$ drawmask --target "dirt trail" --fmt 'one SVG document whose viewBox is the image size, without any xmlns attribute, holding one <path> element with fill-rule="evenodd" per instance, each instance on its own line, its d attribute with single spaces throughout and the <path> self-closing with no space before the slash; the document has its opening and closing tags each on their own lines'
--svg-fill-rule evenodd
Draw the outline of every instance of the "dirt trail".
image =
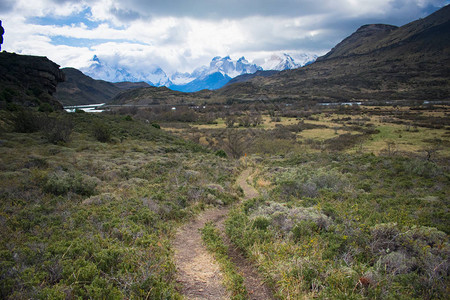
<svg viewBox="0 0 450 300">
<path fill-rule="evenodd" d="M 173 246 L 175 251 L 175 260 L 178 272 L 176 280 L 182 284 L 182 288 L 181 293 L 188 299 L 227 299 L 231 298 L 222 283 L 223 278 L 218 264 L 205 248 L 202 243 L 201 233 L 199 231 L 207 222 L 212 221 L 216 223 L 224 219 L 228 211 L 226 208 L 218 208 L 208 210 L 199 215 L 196 219 L 180 228 L 176 234 Z"/>
<path fill-rule="evenodd" d="M 251 199 L 259 196 L 259 194 L 255 188 L 247 183 L 247 179 L 249 178 L 252 173 L 252 168 L 247 168 L 249 169 L 244 170 L 238 178 L 237 181 L 238 185 L 243 189 L 244 193 L 244 199 Z"/>
<path fill-rule="evenodd" d="M 243 253 L 234 245 L 224 233 L 225 231 L 224 218 L 216 224 L 222 233 L 222 237 L 229 249 L 228 255 L 233 263 L 234 263 L 244 278 L 244 284 L 248 292 L 249 299 L 253 300 L 266 299 L 274 299 L 271 291 L 264 283 L 263 278 L 258 274 L 256 269 L 250 261 L 244 257 Z M 247 183 L 247 180 L 252 173 L 252 169 L 248 168 L 241 173 L 237 180 L 238 185 L 244 190 L 244 199 L 251 199 L 259 196 L 259 194 L 255 188 Z"/>
<path fill-rule="evenodd" d="M 206 223 L 211 221 L 215 223 L 222 233 L 222 236 L 229 249 L 229 256 L 244 278 L 244 283 L 249 294 L 249 299 L 255 300 L 270 299 L 274 299 L 271 292 L 264 284 L 261 278 L 252 265 L 242 254 L 240 250 L 235 247 L 224 233 L 224 222 L 229 210 L 228 208 L 216 208 L 205 211 L 201 214 L 193 221 L 185 225 L 178 230 L 173 245 L 175 252 L 175 261 L 177 268 L 177 280 L 182 286 L 181 293 L 188 299 L 229 299 L 230 295 L 226 290 L 222 283 L 223 277 L 220 271 L 220 267 L 203 245 L 199 229 L 203 228 Z M 249 199 L 259 196 L 258 192 L 251 186 L 247 183 L 247 179 L 253 170 L 247 169 L 240 174 L 237 180 L 238 185 L 244 190 L 244 199 Z"/>
</svg>

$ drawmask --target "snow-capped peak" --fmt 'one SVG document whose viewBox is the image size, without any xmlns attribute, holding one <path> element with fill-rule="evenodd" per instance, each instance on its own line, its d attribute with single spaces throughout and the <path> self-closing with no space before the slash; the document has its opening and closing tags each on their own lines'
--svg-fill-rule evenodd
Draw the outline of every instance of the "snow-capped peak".
<svg viewBox="0 0 450 300">
<path fill-rule="evenodd" d="M 281 70 L 297 68 L 312 62 L 318 57 L 316 55 L 306 54 L 297 54 L 292 57 L 288 54 L 284 53 L 278 53 L 265 60 L 261 66 L 250 62 L 243 56 L 237 60 L 233 60 L 230 56 L 221 57 L 217 56 L 212 59 L 209 64 L 197 68 L 191 73 L 185 73 L 175 72 L 168 76 L 158 65 L 150 65 L 146 70 L 134 70 L 123 66 L 113 62 L 109 63 L 96 55 L 93 56 L 88 67 L 81 69 L 82 72 L 96 79 L 100 79 L 115 82 L 127 81 L 134 82 L 143 81 L 155 86 L 166 86 L 183 91 L 186 86 L 189 86 L 184 91 L 193 91 L 205 88 L 219 88 L 232 78 L 244 74 L 249 74 L 254 73 L 259 70 Z"/>
<path fill-rule="evenodd" d="M 261 67 L 265 70 L 280 70 L 278 71 L 289 69 L 294 69 L 299 67 L 302 65 L 297 64 L 291 56 L 285 53 L 281 54 L 283 55 L 273 55 L 268 59 L 265 62 Z"/>
<path fill-rule="evenodd" d="M 125 81 L 136 82 L 143 81 L 156 86 L 166 86 L 171 84 L 171 83 L 167 75 L 159 66 L 153 65 L 148 69 L 144 71 L 130 73 L 128 70 L 119 66 L 112 66 L 107 63 L 103 61 L 95 54 L 91 60 L 90 66 L 86 68 L 82 68 L 81 71 L 87 75 L 95 79 L 99 79 L 108 81 L 113 82 L 121 82 Z"/>
<path fill-rule="evenodd" d="M 236 61 L 231 59 L 230 56 L 221 57 L 216 55 L 211 61 L 208 69 L 202 68 L 203 77 L 217 72 L 221 73 L 222 75 L 226 75 L 232 78 L 246 73 L 253 73 L 262 68 L 254 64 L 251 64 L 243 57 Z M 195 69 L 194 74 L 197 70 L 197 74 L 199 69 Z"/>
</svg>

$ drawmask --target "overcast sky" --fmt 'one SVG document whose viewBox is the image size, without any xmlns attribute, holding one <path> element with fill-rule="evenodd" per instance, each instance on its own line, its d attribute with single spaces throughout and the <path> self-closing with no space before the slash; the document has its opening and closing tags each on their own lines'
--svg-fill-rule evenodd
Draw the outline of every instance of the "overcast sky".
<svg viewBox="0 0 450 300">
<path fill-rule="evenodd" d="M 79 68 L 86 67 L 94 55 L 111 64 L 144 71 L 154 65 L 161 66 L 166 72 L 181 71 L 191 71 L 196 67 L 207 64 L 215 56 L 230 56 L 234 59 L 244 56 L 250 61 L 260 62 L 274 53 L 286 52 L 293 56 L 305 53 L 323 55 L 335 45 L 362 25 L 370 23 L 382 23 L 400 26 L 427 15 L 448 4 L 450 0 L 227 0 L 131 0 L 127 1 L 109 0 L 0 0 L 0 18 L 6 31 L 2 50 L 19 53 L 46 56 L 64 67 L 69 66 Z"/>
</svg>

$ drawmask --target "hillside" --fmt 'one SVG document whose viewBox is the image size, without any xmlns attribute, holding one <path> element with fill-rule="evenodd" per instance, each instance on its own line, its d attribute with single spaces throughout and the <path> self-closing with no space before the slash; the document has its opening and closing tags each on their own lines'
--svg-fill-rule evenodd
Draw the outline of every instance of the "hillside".
<svg viewBox="0 0 450 300">
<path fill-rule="evenodd" d="M 0 54 L 0 107 L 4 107 L 13 103 L 31 107 L 35 107 L 45 105 L 49 105 L 54 108 L 58 109 L 62 108 L 61 104 L 53 97 L 56 87 L 58 83 L 64 81 L 65 75 L 59 68 L 59 66 L 45 57 L 32 56 L 24 55 L 20 55 L 3 51 Z"/>
<path fill-rule="evenodd" d="M 276 70 L 269 70 L 267 71 L 258 71 L 254 73 L 250 74 L 244 74 L 236 77 L 232 79 L 228 82 L 226 86 L 236 83 L 249 81 L 251 79 L 255 77 L 266 77 L 274 75 L 280 72 Z"/>
<path fill-rule="evenodd" d="M 266 78 L 260 77 L 252 78 L 246 82 L 229 85 L 218 91 L 218 96 L 235 97 L 246 99 L 252 99 L 264 97 L 268 99 L 278 99 L 283 98 L 324 101 L 379 100 L 448 100 L 450 96 L 450 40 L 448 33 L 450 29 L 450 7 L 446 6 L 432 15 L 397 28 L 393 26 L 376 24 L 362 26 L 353 34 L 341 42 L 328 53 L 309 66 L 294 70 L 288 70 Z"/>
<path fill-rule="evenodd" d="M 131 104 L 134 105 L 145 105 L 168 104 L 178 104 L 203 102 L 211 97 L 213 93 L 212 91 L 205 90 L 194 93 L 187 93 L 171 90 L 165 87 L 155 87 L 151 86 L 151 87 L 128 90 L 120 93 L 111 100 L 110 104 L 117 105 Z"/>
<path fill-rule="evenodd" d="M 55 97 L 64 105 L 77 105 L 88 104 L 105 103 L 109 102 L 112 98 L 123 90 L 149 86 L 148 84 L 141 82 L 134 83 L 128 82 L 113 83 L 101 80 L 96 80 L 84 74 L 79 70 L 72 68 L 62 68 L 66 78 L 66 81 L 59 84 L 56 89 Z"/>
</svg>

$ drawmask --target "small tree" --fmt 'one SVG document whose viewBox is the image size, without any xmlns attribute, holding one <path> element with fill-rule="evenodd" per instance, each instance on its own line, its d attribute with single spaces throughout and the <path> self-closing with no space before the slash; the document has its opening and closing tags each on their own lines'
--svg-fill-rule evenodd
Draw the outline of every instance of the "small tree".
<svg viewBox="0 0 450 300">
<path fill-rule="evenodd" d="M 242 130 L 228 129 L 225 133 L 225 138 L 223 141 L 225 149 L 230 157 L 232 157 L 236 159 L 240 157 L 244 154 L 250 143 L 250 141 L 246 134 L 246 132 Z"/>
<path fill-rule="evenodd" d="M 227 128 L 233 128 L 234 126 L 234 124 L 236 120 L 234 116 L 228 115 L 225 119 L 225 123 Z"/>
<path fill-rule="evenodd" d="M 388 156 L 391 156 L 397 153 L 397 146 L 395 142 L 391 140 L 387 140 L 389 141 L 386 141 L 386 146 L 387 146 L 385 150 Z"/>
<path fill-rule="evenodd" d="M 252 116 L 252 126 L 256 127 L 257 126 L 261 124 L 262 124 L 263 120 L 261 115 L 260 114 L 256 114 Z"/>
<path fill-rule="evenodd" d="M 250 127 L 251 123 L 251 120 L 249 115 L 245 115 L 240 118 L 239 119 L 239 126 L 248 127 Z"/>
<path fill-rule="evenodd" d="M 426 160 L 428 161 L 432 161 L 437 152 L 441 150 L 441 145 L 442 141 L 439 139 L 430 139 L 425 141 L 430 142 L 430 144 L 426 146 L 422 149 L 426 154 Z"/>
</svg>

